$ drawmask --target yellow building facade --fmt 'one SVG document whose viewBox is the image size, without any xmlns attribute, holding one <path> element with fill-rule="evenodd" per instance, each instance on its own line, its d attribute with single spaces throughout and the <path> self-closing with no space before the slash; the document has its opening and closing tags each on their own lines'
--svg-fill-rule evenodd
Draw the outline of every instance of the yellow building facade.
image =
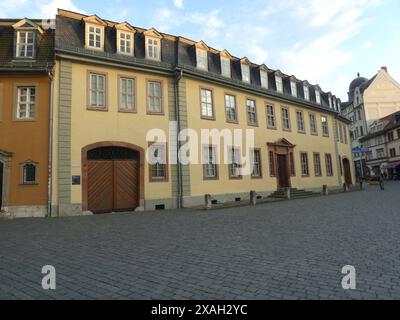
<svg viewBox="0 0 400 320">
<path fill-rule="evenodd" d="M 353 171 L 347 163 L 351 156 L 348 134 L 349 121 L 339 115 L 336 102 L 330 93 L 325 93 L 318 87 L 266 67 L 253 64 L 245 58 L 239 59 L 232 56 L 226 50 L 220 51 L 210 48 L 204 43 L 160 33 L 154 29 L 144 30 L 127 24 L 108 21 L 95 16 L 87 16 L 60 9 L 56 20 L 57 28 L 55 47 L 56 53 L 53 123 L 52 182 L 51 190 L 52 216 L 138 210 L 153 210 L 202 205 L 206 194 L 221 202 L 245 199 L 252 190 L 265 197 L 282 187 L 321 191 L 323 185 L 335 189 L 354 182 Z M 254 145 L 250 151 L 246 142 L 238 147 L 234 142 L 224 146 L 224 140 L 218 147 L 200 140 L 203 129 L 227 130 L 233 134 L 233 130 L 253 130 Z M 199 138 L 189 151 L 189 156 L 197 153 L 199 162 L 183 163 L 174 159 L 188 138 L 178 135 L 187 128 Z M 235 160 L 250 152 L 251 171 L 242 175 L 240 164 Z M 165 161 L 148 162 L 149 146 L 155 147 L 154 153 Z M 204 151 L 209 157 L 204 164 Z M 162 136 L 166 139 L 160 142 L 157 137 Z M 226 157 L 233 161 L 222 161 Z"/>
</svg>

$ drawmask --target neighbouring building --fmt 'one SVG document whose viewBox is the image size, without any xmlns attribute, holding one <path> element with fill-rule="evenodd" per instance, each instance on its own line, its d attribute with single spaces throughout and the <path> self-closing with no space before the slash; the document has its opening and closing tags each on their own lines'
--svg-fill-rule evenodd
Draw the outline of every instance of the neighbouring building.
<svg viewBox="0 0 400 320">
<path fill-rule="evenodd" d="M 369 149 L 368 153 L 366 155 L 367 174 L 371 176 L 376 176 L 382 173 L 386 175 L 390 179 L 400 179 L 400 112 L 396 112 L 373 122 L 369 128 L 369 133 L 360 139 L 361 145 Z"/>
<path fill-rule="evenodd" d="M 52 72 L 54 60 L 54 30 L 43 28 L 41 21 L 28 19 L 14 20 L 0 20 L 0 203 L 1 211 L 13 216 L 23 217 L 36 216 L 45 216 L 48 210 L 48 180 L 49 128 Z"/>
<path fill-rule="evenodd" d="M 265 66 L 252 63 L 246 58 L 236 58 L 226 50 L 220 51 L 209 47 L 202 41 L 197 42 L 181 37 L 135 27 L 126 22 L 120 23 L 105 20 L 95 15 L 88 16 L 59 9 L 56 21 L 56 53 L 54 127 L 52 215 L 80 214 L 85 211 L 102 212 L 125 210 L 148 210 L 203 205 L 205 194 L 211 194 L 217 201 L 233 201 L 247 196 L 251 189 L 265 196 L 281 187 L 290 187 L 320 190 L 324 184 L 335 188 L 354 181 L 351 160 L 348 120 L 339 114 L 340 101 L 317 86 Z M 218 150 L 213 144 L 199 145 L 197 151 L 207 159 L 204 164 L 169 163 L 168 150 L 180 145 L 176 140 L 177 133 L 170 126 L 171 121 L 178 123 L 176 130 L 191 129 L 200 134 L 201 129 L 255 129 L 255 147 L 252 151 L 253 171 L 248 175 L 240 175 L 240 156 L 247 150 L 240 150 L 235 146 Z M 170 143 L 157 143 L 157 151 L 168 159 L 167 164 L 156 163 L 149 166 L 145 160 L 149 142 L 146 138 L 147 133 L 154 128 L 162 129 L 168 136 L 174 137 Z M 231 164 L 216 163 L 215 159 L 227 153 Z"/>
<path fill-rule="evenodd" d="M 349 87 L 348 97 L 348 101 L 341 104 L 341 109 L 342 115 L 350 119 L 352 122 L 350 131 L 352 148 L 357 148 L 361 146 L 359 139 L 362 138 L 369 133 L 369 127 L 373 122 L 393 113 L 400 110 L 400 84 L 389 75 L 386 67 L 382 67 L 376 75 L 370 79 L 362 77 L 358 74 L 358 77 L 352 81 Z M 355 152 L 353 156 L 354 165 L 356 169 L 356 176 L 358 180 L 363 172 L 368 170 L 366 163 L 365 154 Z"/>
</svg>

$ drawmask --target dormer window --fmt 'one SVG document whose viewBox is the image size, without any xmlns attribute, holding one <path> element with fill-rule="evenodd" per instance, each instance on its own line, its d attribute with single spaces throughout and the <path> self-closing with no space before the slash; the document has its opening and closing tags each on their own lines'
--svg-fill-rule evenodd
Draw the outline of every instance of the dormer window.
<svg viewBox="0 0 400 320">
<path fill-rule="evenodd" d="M 276 86 L 276 90 L 281 93 L 283 93 L 283 86 L 282 77 L 281 77 L 277 75 L 275 77 Z"/>
<path fill-rule="evenodd" d="M 151 29 L 144 32 L 145 40 L 146 59 L 154 60 L 159 61 L 161 60 L 161 42 L 162 36 L 159 32 L 154 29 Z"/>
<path fill-rule="evenodd" d="M 316 103 L 319 104 L 321 104 L 321 98 L 320 91 L 317 89 L 315 92 L 316 99 Z"/>
<path fill-rule="evenodd" d="M 107 24 L 102 20 L 98 17 L 94 15 L 95 16 L 90 16 L 83 19 L 85 23 L 85 47 L 88 49 L 102 51 L 104 50 L 104 29 Z"/>
<path fill-rule="evenodd" d="M 127 23 L 126 22 L 124 23 L 118 24 L 114 27 L 117 29 L 117 52 L 120 54 L 129 55 L 133 56 L 134 54 L 134 35 L 136 31 L 136 30 Z"/>
<path fill-rule="evenodd" d="M 208 70 L 208 62 L 207 51 L 199 49 L 196 49 L 196 54 L 197 68 L 204 70 Z"/>
<path fill-rule="evenodd" d="M 332 98 L 333 97 L 329 96 L 328 97 L 329 108 L 332 109 Z"/>
<path fill-rule="evenodd" d="M 266 70 L 260 70 L 261 87 L 267 89 L 268 89 L 268 74 Z"/>
<path fill-rule="evenodd" d="M 34 41 L 35 35 L 33 31 L 18 31 L 17 34 L 17 40 L 16 57 L 21 58 L 33 58 L 34 56 Z"/>
<path fill-rule="evenodd" d="M 290 82 L 291 88 L 291 92 L 292 96 L 297 97 L 297 85 L 295 81 L 291 80 Z"/>
<path fill-rule="evenodd" d="M 24 19 L 12 25 L 15 30 L 15 53 L 13 57 L 23 59 L 34 59 L 36 54 L 36 37 L 44 32 L 40 26 L 28 19 Z"/>
<path fill-rule="evenodd" d="M 304 84 L 303 88 L 304 90 L 304 97 L 306 100 L 310 100 L 309 88 L 307 84 Z"/>
<path fill-rule="evenodd" d="M 336 100 L 333 96 L 332 101 L 333 105 L 333 109 L 336 110 Z"/>
<path fill-rule="evenodd" d="M 250 83 L 250 67 L 249 65 L 250 63 L 247 58 L 243 58 L 241 61 L 241 65 L 242 81 L 245 82 Z"/>
<path fill-rule="evenodd" d="M 231 72 L 230 59 L 223 57 L 221 57 L 221 74 L 226 77 L 231 77 Z"/>
</svg>

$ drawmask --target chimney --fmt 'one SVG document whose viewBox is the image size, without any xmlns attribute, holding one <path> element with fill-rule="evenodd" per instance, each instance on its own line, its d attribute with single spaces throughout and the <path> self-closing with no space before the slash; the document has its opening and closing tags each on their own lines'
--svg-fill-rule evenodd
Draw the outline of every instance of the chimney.
<svg viewBox="0 0 400 320">
<path fill-rule="evenodd" d="M 388 72 L 387 67 L 388 66 L 382 66 L 381 69 L 382 69 L 386 72 Z"/>
</svg>

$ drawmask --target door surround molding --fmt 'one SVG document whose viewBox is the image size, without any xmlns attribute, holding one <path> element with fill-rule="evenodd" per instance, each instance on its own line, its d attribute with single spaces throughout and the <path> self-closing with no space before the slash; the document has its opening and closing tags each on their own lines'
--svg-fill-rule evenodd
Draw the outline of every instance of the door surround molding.
<svg viewBox="0 0 400 320">
<path fill-rule="evenodd" d="M 281 138 L 275 142 L 271 142 L 267 143 L 268 151 L 272 151 L 274 155 L 274 165 L 276 172 L 277 187 L 280 188 L 279 181 L 279 174 L 278 169 L 279 171 L 278 159 L 277 155 L 282 155 L 286 156 L 286 168 L 287 176 L 289 187 L 291 187 L 291 179 L 290 156 L 290 152 L 291 154 L 296 146 L 297 145 L 295 145 L 291 143 L 286 139 L 285 138 Z"/>
<path fill-rule="evenodd" d="M 144 181 L 145 153 L 144 149 L 134 144 L 124 142 L 114 141 L 103 141 L 88 145 L 82 148 L 81 152 L 82 166 L 82 211 L 88 211 L 88 185 L 87 187 L 88 180 L 87 155 L 88 151 L 102 147 L 121 147 L 133 150 L 139 153 L 139 208 L 144 208 L 144 190 L 145 186 Z"/>
<path fill-rule="evenodd" d="M 8 202 L 10 189 L 10 179 L 11 161 L 12 153 L 0 149 L 0 162 L 2 163 L 3 167 L 3 174 L 2 181 L 0 181 L 2 185 L 2 198 L 0 202 L 0 209 L 8 206 Z"/>
</svg>

